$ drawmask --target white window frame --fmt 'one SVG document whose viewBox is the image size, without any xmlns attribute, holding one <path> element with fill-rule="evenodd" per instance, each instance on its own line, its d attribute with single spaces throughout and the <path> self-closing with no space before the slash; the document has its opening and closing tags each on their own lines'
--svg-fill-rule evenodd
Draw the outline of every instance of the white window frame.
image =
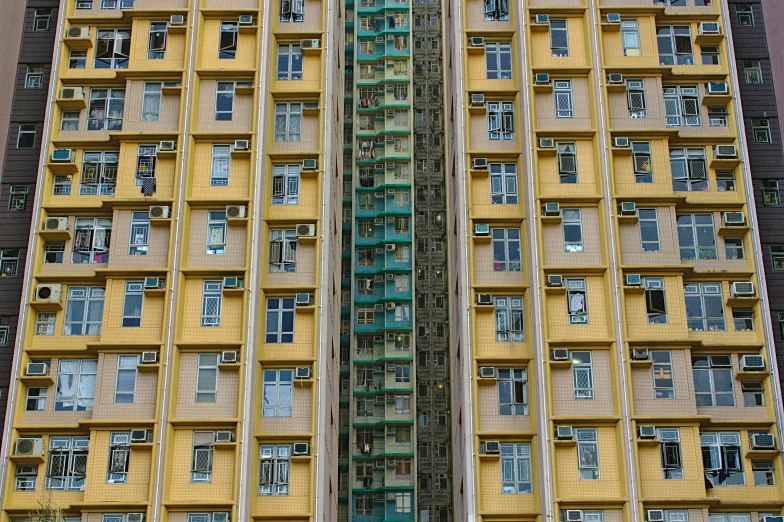
<svg viewBox="0 0 784 522">
<path fill-rule="evenodd" d="M 205 280 L 203 283 L 203 292 L 201 314 L 201 327 L 219 327 L 221 319 L 222 297 L 222 281 L 218 280 Z"/>
</svg>

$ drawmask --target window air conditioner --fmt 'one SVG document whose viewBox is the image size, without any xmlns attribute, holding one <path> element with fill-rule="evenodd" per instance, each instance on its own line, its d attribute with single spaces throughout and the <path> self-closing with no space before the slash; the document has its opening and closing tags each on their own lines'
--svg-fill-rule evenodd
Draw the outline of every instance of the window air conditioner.
<svg viewBox="0 0 784 522">
<path fill-rule="evenodd" d="M 715 149 L 715 158 L 719 159 L 724 158 L 737 158 L 737 150 L 735 145 L 718 145 Z"/>
<path fill-rule="evenodd" d="M 759 355 L 744 355 L 740 357 L 739 366 L 740 371 L 765 371 L 765 365 L 763 357 Z"/>
<path fill-rule="evenodd" d="M 745 225 L 745 218 L 742 212 L 724 212 L 722 215 L 722 221 L 724 226 L 741 226 Z"/>
<path fill-rule="evenodd" d="M 492 379 L 496 378 L 496 368 L 494 367 L 481 367 L 480 366 L 479 371 L 480 378 Z"/>
<path fill-rule="evenodd" d="M 474 235 L 477 236 L 488 236 L 489 234 L 489 224 L 485 223 L 479 223 L 474 225 Z"/>
<path fill-rule="evenodd" d="M 760 433 L 756 433 L 750 436 L 750 449 L 755 450 L 770 450 L 775 449 L 775 442 L 773 434 Z"/>
<path fill-rule="evenodd" d="M 493 299 L 491 294 L 487 294 L 481 293 L 483 294 L 477 294 L 476 299 L 476 304 L 478 305 L 485 306 L 492 305 L 493 303 Z"/>
<path fill-rule="evenodd" d="M 561 348 L 551 349 L 551 360 L 556 361 L 569 361 L 569 350 Z"/>
<path fill-rule="evenodd" d="M 470 40 L 470 47 L 484 47 L 485 43 L 484 38 L 482 37 L 471 37 Z"/>
<path fill-rule="evenodd" d="M 626 137 L 617 137 L 613 139 L 613 147 L 616 148 L 629 148 L 629 139 Z"/>
<path fill-rule="evenodd" d="M 622 202 L 620 206 L 620 215 L 632 216 L 637 214 L 637 211 L 635 202 Z"/>
<path fill-rule="evenodd" d="M 142 352 L 141 359 L 141 364 L 158 364 L 158 352 L 152 351 Z"/>
<path fill-rule="evenodd" d="M 557 202 L 547 202 L 544 207 L 544 216 L 556 216 L 560 215 L 560 204 Z"/>
<path fill-rule="evenodd" d="M 641 425 L 637 427 L 638 433 L 638 438 L 643 439 L 655 439 L 656 435 L 656 430 L 655 426 L 649 425 Z"/>
<path fill-rule="evenodd" d="M 623 84 L 623 75 L 619 73 L 612 73 L 608 75 L 607 79 L 607 83 L 610 84 L 616 85 L 621 84 Z"/>
<path fill-rule="evenodd" d="M 235 434 L 233 430 L 219 430 L 215 432 L 215 443 L 230 443 L 234 441 Z"/>
<path fill-rule="evenodd" d="M 563 277 L 560 275 L 548 275 L 546 279 L 546 287 L 563 287 Z"/>
<path fill-rule="evenodd" d="M 17 456 L 42 456 L 44 452 L 43 439 L 36 437 L 24 437 L 16 439 L 15 454 Z"/>
<path fill-rule="evenodd" d="M 302 380 L 307 380 L 312 378 L 311 367 L 297 367 L 295 371 L 295 378 Z"/>
<path fill-rule="evenodd" d="M 74 163 L 75 159 L 75 154 L 72 149 L 54 149 L 52 152 L 51 161 L 59 163 Z"/>
<path fill-rule="evenodd" d="M 736 297 L 749 297 L 754 296 L 754 284 L 751 282 L 733 282 L 730 286 L 730 290 L 731 296 Z"/>
<path fill-rule="evenodd" d="M 249 140 L 235 140 L 233 149 L 239 151 L 245 151 L 249 150 Z"/>
<path fill-rule="evenodd" d="M 499 441 L 486 441 L 484 444 L 484 454 L 500 454 L 500 445 Z"/>
<path fill-rule="evenodd" d="M 294 443 L 293 446 L 292 454 L 296 456 L 305 456 L 309 455 L 309 443 Z"/>
<path fill-rule="evenodd" d="M 638 274 L 627 274 L 625 277 L 625 286 L 631 286 L 629 287 L 637 286 L 641 286 L 641 276 Z"/>
<path fill-rule="evenodd" d="M 649 350 L 644 348 L 640 348 L 636 349 L 631 349 L 631 356 L 633 360 L 644 361 L 649 360 L 650 356 Z"/>
<path fill-rule="evenodd" d="M 67 100 L 84 100 L 83 87 L 65 87 L 61 89 L 60 95 L 60 99 Z"/>
<path fill-rule="evenodd" d="M 664 522 L 664 512 L 665 511 L 661 510 L 650 509 L 645 511 L 645 517 L 647 522 Z"/>
<path fill-rule="evenodd" d="M 720 34 L 719 24 L 716 22 L 701 22 L 699 28 L 699 34 L 707 35 L 711 34 L 716 35 Z"/>
<path fill-rule="evenodd" d="M 474 170 L 487 170 L 488 166 L 487 159 L 485 158 L 474 158 L 472 164 L 473 171 Z"/>
<path fill-rule="evenodd" d="M 159 144 L 158 150 L 161 151 L 175 151 L 176 149 L 176 142 L 174 141 L 161 141 Z"/>
<path fill-rule="evenodd" d="M 148 431 L 145 429 L 132 429 L 130 436 L 131 443 L 148 443 Z"/>
<path fill-rule="evenodd" d="M 572 440 L 574 435 L 572 426 L 557 426 L 556 429 L 556 437 L 555 435 L 556 440 Z"/>
<path fill-rule="evenodd" d="M 183 15 L 171 15 L 169 25 L 172 26 L 181 26 L 185 25 L 185 16 Z"/>
<path fill-rule="evenodd" d="M 484 98 L 484 94 L 471 94 L 470 103 L 471 107 L 483 107 L 485 104 Z"/>
<path fill-rule="evenodd" d="M 620 24 L 621 20 L 621 17 L 619 13 L 608 13 L 606 17 L 606 19 L 607 23 L 612 24 Z"/>
<path fill-rule="evenodd" d="M 221 364 L 237 364 L 239 361 L 239 355 L 237 351 L 223 351 L 221 354 Z"/>
<path fill-rule="evenodd" d="M 548 85 L 551 83 L 550 78 L 548 73 L 537 73 L 535 76 L 535 84 L 538 85 Z"/>
<path fill-rule="evenodd" d="M 26 376 L 44 376 L 49 374 L 49 368 L 47 364 L 42 362 L 37 363 L 28 363 L 26 370 Z"/>
<path fill-rule="evenodd" d="M 728 86 L 726 82 L 711 82 L 707 84 L 707 95 L 724 95 L 728 94 Z"/>
</svg>

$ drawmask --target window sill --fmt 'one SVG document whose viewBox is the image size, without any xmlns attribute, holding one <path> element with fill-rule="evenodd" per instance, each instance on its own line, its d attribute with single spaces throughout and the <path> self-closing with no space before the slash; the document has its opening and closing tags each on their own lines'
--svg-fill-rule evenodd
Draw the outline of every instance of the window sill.
<svg viewBox="0 0 784 522">
<path fill-rule="evenodd" d="M 160 363 L 156 363 L 154 364 L 137 364 L 137 371 L 144 372 L 157 372 L 160 367 Z"/>
</svg>

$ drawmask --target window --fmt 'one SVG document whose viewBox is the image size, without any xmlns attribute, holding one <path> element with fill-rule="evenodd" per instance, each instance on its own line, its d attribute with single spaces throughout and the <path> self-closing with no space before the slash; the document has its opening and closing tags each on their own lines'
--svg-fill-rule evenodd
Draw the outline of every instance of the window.
<svg viewBox="0 0 784 522">
<path fill-rule="evenodd" d="M 406 394 L 399 394 L 395 396 L 395 414 L 407 414 L 411 413 L 410 406 L 410 395 Z"/>
<path fill-rule="evenodd" d="M 136 386 L 137 370 L 137 366 L 139 363 L 139 356 L 135 355 L 121 355 L 118 356 L 118 366 L 116 380 L 115 398 L 114 399 L 115 404 L 133 404 Z"/>
<path fill-rule="evenodd" d="M 111 432 L 110 437 L 109 462 L 108 466 L 107 479 L 107 484 L 126 484 L 129 466 L 130 448 L 130 432 Z"/>
<path fill-rule="evenodd" d="M 212 403 L 216 402 L 217 394 L 217 389 L 219 354 L 214 353 L 208 354 L 198 354 L 198 363 L 196 389 L 196 403 Z"/>
<path fill-rule="evenodd" d="M 390 458 L 386 460 L 388 466 L 394 466 L 395 470 L 395 479 L 409 479 L 411 476 L 411 458 Z M 371 477 L 372 479 L 372 472 Z"/>
<path fill-rule="evenodd" d="M 684 286 L 689 331 L 725 331 L 725 326 L 722 291 L 720 283 L 691 283 Z"/>
<path fill-rule="evenodd" d="M 36 326 L 35 335 L 48 336 L 53 336 L 56 322 L 56 312 L 38 312 L 36 318 Z"/>
<path fill-rule="evenodd" d="M 656 399 L 675 399 L 673 373 L 671 352 L 667 351 L 650 351 L 652 361 L 653 383 L 654 391 Z"/>
<path fill-rule="evenodd" d="M 495 101 L 493 102 L 487 102 L 488 126 L 488 135 L 490 140 L 502 140 L 506 141 L 515 139 L 514 119 L 514 102 L 501 102 Z"/>
<path fill-rule="evenodd" d="M 718 259 L 718 255 L 713 218 L 713 214 L 681 214 L 677 216 L 678 235 L 680 248 L 680 256 L 682 260 L 714 260 Z"/>
<path fill-rule="evenodd" d="M 500 446 L 502 494 L 523 494 L 532 493 L 530 444 L 526 443 L 502 443 Z"/>
<path fill-rule="evenodd" d="M 493 228 L 491 231 L 493 254 L 493 267 L 494 271 L 505 272 L 521 272 L 520 229 L 515 229 Z"/>
<path fill-rule="evenodd" d="M 283 165 L 273 165 L 272 192 L 272 196 L 271 205 L 294 205 L 298 204 L 300 176 L 300 171 L 301 165 L 297 164 Z"/>
<path fill-rule="evenodd" d="M 763 204 L 766 206 L 781 206 L 781 200 L 779 186 L 779 182 L 776 180 L 768 179 L 766 180 L 762 180 L 762 185 L 761 187 L 763 199 Z"/>
<path fill-rule="evenodd" d="M 581 220 L 581 209 L 562 209 L 562 226 L 565 252 L 572 253 L 578 253 L 583 251 L 582 223 Z"/>
<path fill-rule="evenodd" d="M 115 151 L 106 151 L 102 152 L 84 152 L 82 170 L 80 185 L 80 195 L 114 195 L 116 187 L 119 153 Z"/>
<path fill-rule="evenodd" d="M 668 322 L 667 318 L 665 292 L 664 287 L 664 282 L 663 278 L 652 278 L 648 277 L 644 278 L 645 292 L 648 320 L 649 324 L 665 324 Z"/>
<path fill-rule="evenodd" d="M 86 50 L 70 50 L 69 56 L 68 69 L 84 69 L 86 66 L 86 58 L 87 54 Z"/>
<path fill-rule="evenodd" d="M 78 130 L 80 115 L 80 111 L 63 111 L 61 114 L 61 123 L 60 130 L 64 131 L 68 131 L 70 130 L 74 131 Z"/>
<path fill-rule="evenodd" d="M 768 119 L 752 119 L 752 126 L 754 137 L 755 143 L 760 143 L 769 144 L 772 142 L 771 137 L 770 123 Z"/>
<path fill-rule="evenodd" d="M 748 309 L 732 308 L 733 320 L 735 331 L 741 332 L 754 330 L 754 314 L 752 309 Z"/>
<path fill-rule="evenodd" d="M 28 387 L 27 390 L 25 411 L 44 411 L 45 407 L 47 391 L 46 387 Z"/>
<path fill-rule="evenodd" d="M 696 403 L 698 407 L 707 406 L 735 406 L 735 399 L 733 389 L 733 373 L 730 355 L 692 355 L 692 363 Z"/>
<path fill-rule="evenodd" d="M 289 473 L 290 459 L 289 461 L 291 447 L 287 445 L 262 445 L 260 448 L 260 462 L 259 495 L 271 495 L 275 496 L 288 495 L 289 491 Z"/>
<path fill-rule="evenodd" d="M 303 58 L 302 51 L 299 44 L 287 43 L 278 45 L 277 80 L 302 80 Z"/>
<path fill-rule="evenodd" d="M 743 457 L 741 453 L 740 432 L 702 432 L 700 436 L 703 465 L 706 479 L 714 486 L 745 486 L 745 480 L 743 470 Z"/>
<path fill-rule="evenodd" d="M 26 89 L 41 89 L 43 85 L 44 66 L 28 65 L 26 69 L 25 86 Z"/>
<path fill-rule="evenodd" d="M 368 515 L 368 516 L 373 514 L 374 501 L 374 494 L 354 494 L 355 502 L 355 514 L 358 515 Z"/>
<path fill-rule="evenodd" d="M 294 311 L 295 305 L 293 297 L 272 297 L 267 299 L 266 326 L 265 343 L 292 343 L 294 336 Z"/>
<path fill-rule="evenodd" d="M 569 354 L 572 362 L 572 366 L 574 394 L 575 399 L 594 399 L 592 362 L 592 355 L 590 351 L 576 351 Z"/>
<path fill-rule="evenodd" d="M 770 245 L 769 248 L 771 256 L 773 271 L 784 271 L 784 246 L 780 245 Z"/>
<path fill-rule="evenodd" d="M 412 494 L 409 492 L 396 492 L 395 495 L 395 513 L 412 513 Z"/>
<path fill-rule="evenodd" d="M 557 118 L 573 118 L 573 109 L 572 86 L 571 80 L 554 80 L 554 89 L 555 113 Z"/>
<path fill-rule="evenodd" d="M 52 436 L 49 440 L 49 447 L 46 477 L 46 489 L 64 491 L 83 491 L 85 487 L 89 442 L 89 437 L 58 437 Z"/>
<path fill-rule="evenodd" d="M 745 259 L 744 249 L 743 242 L 742 238 L 734 238 L 724 237 L 725 251 L 725 256 L 727 260 L 740 260 Z"/>
<path fill-rule="evenodd" d="M 660 251 L 660 240 L 658 227 L 657 208 L 642 208 L 638 210 L 638 222 L 640 230 L 641 244 L 641 248 L 643 252 L 656 252 Z"/>
<path fill-rule="evenodd" d="M 131 40 L 130 30 L 122 29 L 98 29 L 95 47 L 95 55 L 94 66 L 96 69 L 109 68 L 127 68 L 129 59 Z"/>
<path fill-rule="evenodd" d="M 406 304 L 396 303 L 394 313 L 394 322 L 407 322 L 411 320 L 410 305 Z"/>
<path fill-rule="evenodd" d="M 633 119 L 647 118 L 647 104 L 644 83 L 644 79 L 628 79 L 626 83 L 627 102 L 629 113 L 629 117 Z M 648 144 L 648 148 L 650 149 L 650 144 Z"/>
<path fill-rule="evenodd" d="M 58 363 L 58 372 L 56 384 L 56 390 L 55 411 L 92 411 L 94 406 L 95 388 L 97 368 L 97 359 L 83 359 L 69 360 L 61 359 Z"/>
<path fill-rule="evenodd" d="M 280 11 L 279 22 L 304 22 L 304 5 L 306 0 L 280 0 Z"/>
<path fill-rule="evenodd" d="M 211 186 L 228 186 L 229 182 L 231 157 L 231 145 L 212 145 L 212 152 L 211 171 L 210 182 Z"/>
<path fill-rule="evenodd" d="M 215 121 L 232 121 L 234 104 L 235 90 L 235 82 L 219 82 L 217 84 L 215 114 Z"/>
<path fill-rule="evenodd" d="M 575 430 L 577 444 L 578 464 L 580 480 L 599 480 L 600 478 L 598 447 L 598 437 L 596 428 L 580 428 Z"/>
<path fill-rule="evenodd" d="M 206 254 L 220 255 L 225 253 L 226 217 L 225 211 L 207 211 L 208 220 L 208 224 L 206 240 Z"/>
<path fill-rule="evenodd" d="M 568 35 L 567 20 L 563 19 L 550 19 L 549 23 L 551 54 L 554 57 L 569 57 Z"/>
<path fill-rule="evenodd" d="M 568 143 L 560 142 L 555 145 L 557 145 L 557 153 L 560 183 L 565 184 L 576 184 L 578 179 L 576 153 L 576 143 Z"/>
<path fill-rule="evenodd" d="M 752 6 L 748 4 L 736 4 L 735 7 L 737 19 L 738 26 L 743 27 L 754 27 L 754 19 L 753 15 Z"/>
<path fill-rule="evenodd" d="M 28 187 L 24 185 L 11 185 L 9 191 L 9 202 L 8 211 L 24 211 L 26 206 L 26 202 L 28 191 Z"/>
<path fill-rule="evenodd" d="M 226 512 L 214 512 L 210 513 L 189 513 L 187 516 L 187 522 L 224 522 L 230 519 L 230 513 Z"/>
<path fill-rule="evenodd" d="M 122 129 L 124 109 L 125 93 L 124 89 L 99 89 L 91 88 L 89 106 L 87 117 L 87 130 L 99 130 L 118 131 Z"/>
<path fill-rule="evenodd" d="M 220 281 L 204 281 L 204 289 L 202 297 L 201 326 L 220 326 L 220 318 L 223 293 L 223 283 Z"/>
<path fill-rule="evenodd" d="M 42 8 L 40 9 L 35 9 L 34 13 L 33 22 L 33 30 L 39 32 L 44 31 L 48 31 L 50 26 L 51 10 L 50 8 Z"/>
<path fill-rule="evenodd" d="M 679 428 L 657 428 L 657 438 L 660 442 L 660 451 L 662 466 L 662 472 L 664 480 L 679 480 L 683 479 L 683 472 L 679 434 Z M 675 520 L 668 517 L 668 522 L 675 522 Z"/>
<path fill-rule="evenodd" d="M 214 432 L 210 431 L 193 431 L 193 443 L 191 473 L 191 482 L 211 482 L 212 475 L 214 444 Z"/>
<path fill-rule="evenodd" d="M 409 363 L 394 363 L 395 375 L 395 382 L 400 383 L 409 383 L 411 380 L 411 369 Z"/>
<path fill-rule="evenodd" d="M 149 212 L 132 211 L 129 244 L 129 255 L 147 255 L 149 238 Z"/>
<path fill-rule="evenodd" d="M 489 42 L 485 44 L 485 54 L 487 79 L 512 79 L 512 60 L 511 43 L 507 42 Z"/>
<path fill-rule="evenodd" d="M 238 22 L 229 22 L 221 21 L 220 25 L 219 48 L 218 59 L 234 59 L 236 55 L 238 38 L 239 26 Z"/>
<path fill-rule="evenodd" d="M 484 8 L 484 19 L 487 21 L 509 21 L 509 0 L 483 0 Z"/>
<path fill-rule="evenodd" d="M 522 342 L 525 340 L 524 329 L 524 319 L 523 300 L 522 296 L 513 296 L 509 297 L 494 297 L 496 328 L 496 340 L 499 342 Z"/>
<path fill-rule="evenodd" d="M 570 324 L 588 324 L 588 319 L 586 281 L 582 278 L 576 279 L 566 279 L 567 297 L 569 320 Z"/>
<path fill-rule="evenodd" d="M 701 57 L 703 65 L 720 65 L 720 55 L 718 46 L 710 46 L 703 45 L 701 48 Z"/>
<path fill-rule="evenodd" d="M 161 91 L 162 86 L 161 82 L 145 82 L 144 87 L 144 93 L 143 95 L 141 121 L 158 121 L 160 117 L 162 90 Z"/>
<path fill-rule="evenodd" d="M 357 307 L 357 324 L 367 324 L 371 325 L 374 324 L 374 309 L 371 307 Z"/>
<path fill-rule="evenodd" d="M 622 41 L 624 56 L 641 56 L 640 38 L 639 34 L 638 19 L 621 19 L 621 25 Z"/>
<path fill-rule="evenodd" d="M 296 142 L 300 141 L 302 110 L 302 103 L 291 102 L 289 103 L 275 103 L 275 118 L 274 141 L 279 142 Z"/>
<path fill-rule="evenodd" d="M 126 281 L 123 309 L 122 323 L 122 327 L 141 327 L 144 281 L 138 281 Z"/>
<path fill-rule="evenodd" d="M 498 391 L 499 415 L 504 416 L 515 416 L 528 415 L 527 398 L 527 372 L 525 368 L 497 368 L 498 376 L 497 383 Z"/>
<path fill-rule="evenodd" d="M 61 175 L 55 175 L 53 185 L 53 195 L 71 195 L 71 176 Z"/>
<path fill-rule="evenodd" d="M 774 473 L 774 466 L 772 461 L 760 461 L 752 460 L 752 469 L 754 480 L 754 486 L 775 486 Z"/>
<path fill-rule="evenodd" d="M 17 271 L 19 259 L 19 249 L 0 249 L 0 277 L 12 277 L 17 275 Z"/>
<path fill-rule="evenodd" d="M 687 24 L 682 26 L 657 26 L 657 37 L 660 65 L 694 65 L 693 48 L 690 33 L 690 28 Z"/>
<path fill-rule="evenodd" d="M 17 149 L 27 149 L 34 148 L 36 135 L 36 124 L 19 124 L 18 130 L 17 145 Z"/>
<path fill-rule="evenodd" d="M 95 263 L 107 263 L 109 258 L 109 251 L 112 227 L 112 221 L 108 218 L 82 218 L 76 217 L 73 242 L 72 263 L 76 264 Z"/>
<path fill-rule="evenodd" d="M 743 394 L 743 407 L 751 408 L 758 406 L 765 406 L 764 389 L 761 382 L 757 381 L 745 381 L 740 383 L 740 387 Z"/>
<path fill-rule="evenodd" d="M 743 68 L 745 80 L 745 84 L 763 84 L 763 79 L 760 61 L 754 60 L 743 60 Z"/>
<path fill-rule="evenodd" d="M 32 492 L 36 490 L 37 485 L 38 465 L 27 465 L 17 464 L 15 475 L 16 480 L 15 483 L 15 491 L 21 491 Z"/>
<path fill-rule="evenodd" d="M 159 22 L 151 21 L 149 27 L 147 59 L 164 59 L 167 39 L 167 22 Z"/>
<path fill-rule="evenodd" d="M 717 184 L 717 188 L 719 192 L 736 192 L 735 176 L 733 171 L 717 171 L 716 174 Z"/>
<path fill-rule="evenodd" d="M 270 229 L 269 262 L 269 272 L 296 272 L 297 248 L 297 237 L 295 229 Z"/>
<path fill-rule="evenodd" d="M 672 174 L 673 186 L 673 191 L 700 191 L 704 192 L 709 190 L 705 152 L 703 148 L 679 148 L 677 149 L 670 149 L 670 165 Z"/>
<path fill-rule="evenodd" d="M 727 111 L 726 107 L 718 106 L 709 106 L 708 109 L 709 123 L 711 127 L 725 127 L 728 125 L 727 118 Z"/>
<path fill-rule="evenodd" d="M 69 287 L 64 324 L 64 335 L 85 335 L 96 336 L 101 334 L 105 287 Z"/>
<path fill-rule="evenodd" d="M 288 369 L 282 370 L 275 370 L 265 369 L 263 373 L 263 396 L 262 417 L 291 417 L 292 413 L 292 394 L 293 370 Z"/>
<path fill-rule="evenodd" d="M 697 86 L 693 85 L 664 85 L 664 99 L 666 122 L 666 126 L 701 126 L 699 92 Z"/>
</svg>

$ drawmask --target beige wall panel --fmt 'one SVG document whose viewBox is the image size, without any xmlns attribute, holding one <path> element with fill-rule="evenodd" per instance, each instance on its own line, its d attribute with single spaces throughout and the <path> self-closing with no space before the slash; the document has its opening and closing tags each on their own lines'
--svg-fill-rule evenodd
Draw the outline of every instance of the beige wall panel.
<svg viewBox="0 0 784 522">
<path fill-rule="evenodd" d="M 296 272 L 283 273 L 271 272 L 267 274 L 267 284 L 271 286 L 310 285 L 314 285 L 315 269 L 315 245 L 311 243 L 299 243 L 297 249 L 297 261 Z"/>
<path fill-rule="evenodd" d="M 474 253 L 475 273 L 476 284 L 517 285 L 523 284 L 523 272 L 506 272 L 494 271 L 492 245 L 487 243 L 475 243 Z"/>
<path fill-rule="evenodd" d="M 490 140 L 488 136 L 488 131 L 487 114 L 471 114 L 470 119 L 471 139 L 469 149 L 475 151 L 502 152 L 513 152 L 518 150 L 519 129 L 516 133 L 514 140 Z M 521 122 L 517 118 L 515 122 L 518 130 Z"/>
<path fill-rule="evenodd" d="M 545 265 L 562 266 L 571 266 L 598 265 L 602 264 L 601 242 L 598 212 L 597 207 L 581 207 L 583 246 L 583 252 L 566 252 L 565 247 L 562 224 L 544 224 L 543 229 L 545 256 Z"/>
<path fill-rule="evenodd" d="M 168 260 L 169 226 L 150 226 L 148 238 L 148 248 L 147 255 L 128 255 L 130 242 L 130 231 L 132 215 L 132 210 L 116 210 L 113 221 L 112 242 L 110 247 L 109 268 L 165 268 Z M 65 249 L 68 251 L 68 244 Z"/>
<path fill-rule="evenodd" d="M 690 366 L 690 352 L 686 350 L 671 350 L 671 355 L 674 386 L 674 399 L 656 399 L 653 384 L 653 371 L 652 366 L 632 367 L 632 385 L 633 389 L 635 414 L 641 416 L 660 416 L 664 417 L 684 415 L 696 415 L 697 409 L 693 394 L 693 381 Z"/>
<path fill-rule="evenodd" d="M 62 411 L 55 411 L 56 389 L 56 384 L 47 386 L 45 407 L 44 411 L 34 412 L 25 410 L 22 414 L 22 424 L 41 425 L 47 424 L 58 425 L 73 425 L 82 420 L 89 420 L 93 418 L 93 411 L 76 411 L 72 412 Z M 57 381 L 59 359 L 53 357 L 50 361 L 50 375 Z M 22 386 L 23 393 L 26 393 L 26 386 Z"/>
<path fill-rule="evenodd" d="M 125 111 L 123 125 L 123 131 L 136 133 L 140 132 L 151 133 L 176 133 L 178 129 L 178 123 L 180 104 L 180 95 L 161 95 L 161 103 L 159 121 L 141 121 L 145 82 L 129 80 L 126 88 Z"/>
<path fill-rule="evenodd" d="M 115 353 L 107 353 L 99 355 L 99 366 L 98 381 L 96 385 L 96 391 L 95 408 L 93 418 L 97 420 L 110 419 L 153 419 L 155 411 L 158 371 L 137 371 L 134 399 L 133 404 L 115 404 L 114 397 L 116 386 L 117 362 L 119 354 Z"/>
<path fill-rule="evenodd" d="M 215 121 L 215 107 L 217 87 L 217 81 L 212 79 L 203 79 L 200 86 L 198 113 L 198 122 L 197 131 L 202 132 L 228 132 L 247 133 L 251 131 L 251 122 L 253 113 L 252 106 L 252 96 L 245 94 L 235 95 L 232 121 Z"/>
<path fill-rule="evenodd" d="M 304 22 L 290 23 L 276 21 L 277 33 L 306 32 L 320 32 L 322 24 L 321 15 L 323 6 L 321 0 L 310 0 L 305 3 Z"/>
<path fill-rule="evenodd" d="M 180 418 L 233 418 L 237 416 L 237 394 L 239 371 L 218 370 L 216 403 L 210 403 L 196 402 L 196 389 L 198 370 L 198 353 L 181 353 L 180 360 L 179 385 L 177 397 L 176 416 Z"/>
<path fill-rule="evenodd" d="M 622 259 L 623 264 L 630 265 L 673 265 L 681 263 L 678 245 L 675 217 L 675 209 L 671 207 L 655 207 L 657 212 L 660 248 L 660 252 L 643 252 L 641 243 L 640 228 L 638 223 L 621 223 L 619 227 Z"/>
<path fill-rule="evenodd" d="M 503 416 L 499 415 L 497 383 L 491 384 L 480 384 L 479 387 L 479 427 L 480 431 L 502 431 L 527 432 L 531 430 L 531 420 L 530 416 Z"/>
<path fill-rule="evenodd" d="M 741 384 L 738 380 L 733 380 L 733 389 L 735 401 L 735 407 L 697 407 L 697 413 L 701 415 L 710 415 L 712 419 L 723 421 L 733 420 L 737 420 L 741 422 L 768 419 L 768 412 L 766 407 L 745 407 L 744 402 Z M 737 354 L 731 354 L 733 369 L 733 373 L 739 372 L 739 362 Z M 687 361 L 691 372 L 691 358 Z M 771 423 L 775 422 L 774 418 L 769 418 Z M 731 313 L 726 314 L 731 317 Z M 727 322 L 732 322 L 729 318 Z M 730 324 L 727 328 L 731 328 Z"/>
<path fill-rule="evenodd" d="M 496 30 L 510 32 L 513 30 L 511 21 L 485 21 L 484 12 L 484 5 L 482 0 L 467 0 L 464 9 L 467 24 L 466 31 L 491 31 Z M 518 15 L 517 4 L 509 3 L 512 12 L 510 19 Z"/>
<path fill-rule="evenodd" d="M 574 389 L 572 372 L 571 368 L 552 367 L 552 387 L 554 416 L 608 416 L 614 414 L 613 399 L 613 381 L 610 358 L 608 350 L 591 350 L 593 370 L 594 400 L 574 399 Z"/>
<path fill-rule="evenodd" d="M 536 127 L 541 130 L 555 129 L 560 130 L 582 130 L 592 128 L 591 116 L 589 111 L 591 103 L 588 85 L 588 79 L 583 77 L 573 77 L 572 82 L 573 104 L 573 118 L 556 118 L 554 96 L 553 91 L 535 93 Z"/>
<path fill-rule="evenodd" d="M 302 125 L 300 141 L 294 142 L 288 142 L 274 141 L 272 144 L 272 153 L 293 152 L 317 152 L 319 148 L 319 118 L 316 116 L 310 116 L 302 115 Z"/>
<path fill-rule="evenodd" d="M 295 382 L 292 388 L 292 406 L 291 417 L 286 418 L 278 417 L 261 417 L 260 428 L 261 433 L 305 433 L 310 432 L 311 406 L 312 395 L 310 386 L 304 386 Z"/>
<path fill-rule="evenodd" d="M 204 5 L 206 9 L 242 9 L 255 10 L 259 9 L 260 1 L 258 0 L 204 0 Z"/>
<path fill-rule="evenodd" d="M 245 266 L 245 236 L 246 226 L 226 226 L 226 237 L 225 254 L 215 255 L 206 253 L 208 210 L 194 209 L 191 214 L 191 223 L 189 241 L 188 268 L 233 268 Z"/>
<path fill-rule="evenodd" d="M 663 104 L 663 90 L 660 78 L 649 78 L 644 78 L 645 98 L 647 113 L 647 118 L 630 118 L 629 113 L 627 96 L 626 92 L 610 92 L 608 96 L 610 108 L 611 126 L 615 129 L 662 129 L 666 127 Z"/>
</svg>

